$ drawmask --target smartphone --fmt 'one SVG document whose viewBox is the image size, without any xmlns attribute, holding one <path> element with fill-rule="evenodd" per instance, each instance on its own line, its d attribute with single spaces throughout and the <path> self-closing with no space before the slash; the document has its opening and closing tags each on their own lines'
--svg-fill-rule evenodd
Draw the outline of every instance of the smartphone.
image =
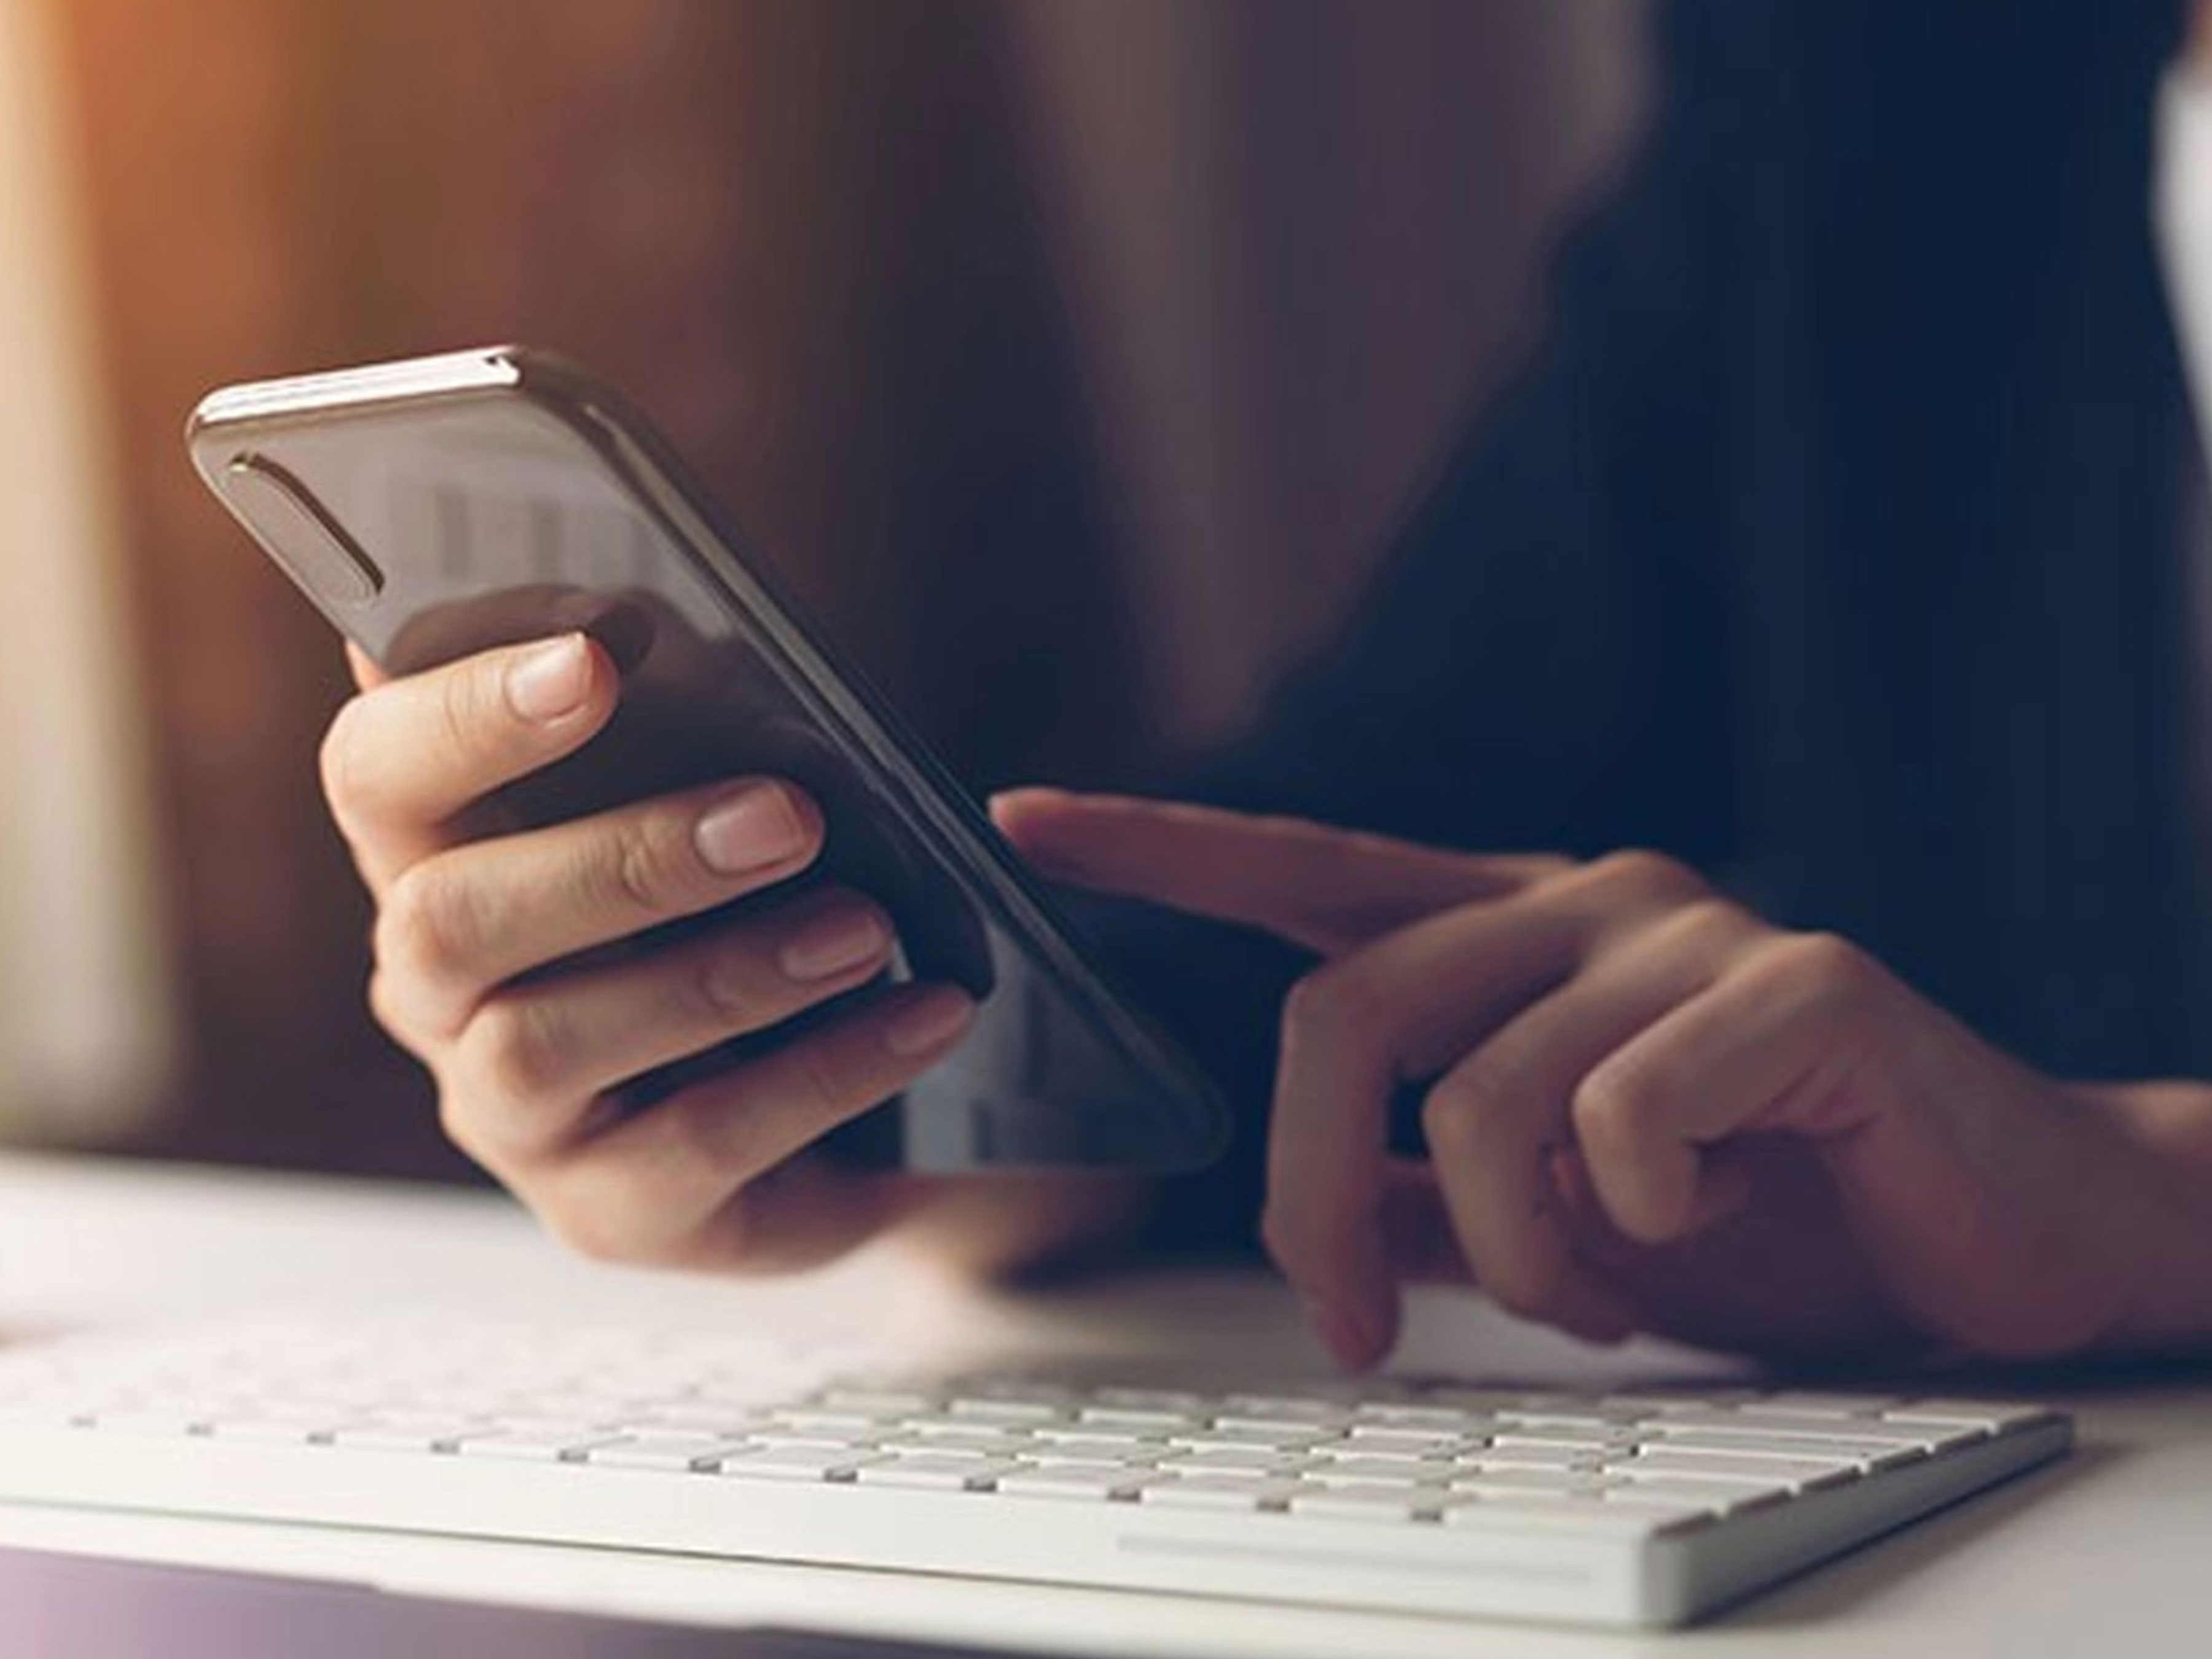
<svg viewBox="0 0 2212 1659">
<path fill-rule="evenodd" d="M 808 790 L 823 811 L 826 850 L 807 880 L 850 885 L 884 905 L 901 941 L 891 976 L 957 983 L 979 1000 L 979 1016 L 958 1048 L 884 1109 L 853 1126 L 873 1147 L 870 1160 L 940 1173 L 1039 1165 L 1187 1170 L 1218 1155 L 1230 1115 L 1208 1079 L 1117 990 L 988 817 L 788 599 L 766 562 L 635 410 L 573 362 L 536 350 L 501 346 L 240 386 L 211 393 L 191 415 L 187 443 L 201 478 L 322 613 L 386 670 L 403 675 L 499 646 L 581 629 L 602 642 L 623 676 L 620 705 L 609 728 L 577 754 L 499 793 L 494 804 L 517 824 L 550 823 L 673 789 L 744 774 L 783 775 Z M 668 1073 L 667 1087 L 744 1049 L 743 1040 Z"/>
</svg>

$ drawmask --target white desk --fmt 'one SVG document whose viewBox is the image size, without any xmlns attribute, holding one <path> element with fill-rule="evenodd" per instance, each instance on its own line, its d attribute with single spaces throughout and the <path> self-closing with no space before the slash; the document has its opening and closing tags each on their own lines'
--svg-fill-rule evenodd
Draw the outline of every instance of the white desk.
<svg viewBox="0 0 2212 1659">
<path fill-rule="evenodd" d="M 2057 1393 L 2080 1416 L 2082 1449 L 2073 1458 L 1774 1591 L 1722 1621 L 1682 1635 L 1626 1637 L 946 1580 L 0 1506 L 0 1542 L 349 1578 L 442 1593 L 732 1624 L 778 1622 L 1073 1654 L 1182 1656 L 1613 1659 L 1626 1655 L 1943 1656 L 1945 1659 L 2212 1652 L 2212 1376 L 2187 1383 Z M 1319 1364 L 1285 1298 L 1265 1279 L 1219 1274 L 1129 1278 L 1039 1297 L 981 1296 L 881 1251 L 803 1281 L 728 1283 L 630 1273 L 568 1260 L 505 1201 L 475 1194 L 64 1159 L 0 1157 L 0 1339 L 31 1340 L 41 1330 L 229 1312 L 268 1304 L 410 1304 L 584 1320 L 760 1325 L 797 1330 L 890 1322 L 921 1358 L 1095 1352 L 1144 1358 L 1214 1355 L 1313 1371 Z M 1416 1304 L 1407 1364 L 1586 1380 L 1682 1369 L 1682 1356 L 1652 1346 L 1601 1357 L 1506 1321 L 1473 1300 L 1437 1296 Z"/>
</svg>

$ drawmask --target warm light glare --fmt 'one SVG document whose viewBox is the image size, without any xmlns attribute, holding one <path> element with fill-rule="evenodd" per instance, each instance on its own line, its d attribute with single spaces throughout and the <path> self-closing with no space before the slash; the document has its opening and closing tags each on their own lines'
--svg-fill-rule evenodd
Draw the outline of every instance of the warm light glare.
<svg viewBox="0 0 2212 1659">
<path fill-rule="evenodd" d="M 0 1128 L 11 1136 L 80 1139 L 118 1131 L 140 1119 L 163 1083 L 173 1048 L 147 817 L 137 682 L 121 629 L 117 539 L 92 377 L 88 303 L 62 155 L 43 8 L 27 0 L 0 0 Z"/>
</svg>

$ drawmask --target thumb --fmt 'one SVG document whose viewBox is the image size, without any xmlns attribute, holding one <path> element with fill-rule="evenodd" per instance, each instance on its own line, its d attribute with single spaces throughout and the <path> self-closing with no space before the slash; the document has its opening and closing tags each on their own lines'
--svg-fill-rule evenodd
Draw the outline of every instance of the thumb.
<svg viewBox="0 0 2212 1659">
<path fill-rule="evenodd" d="M 1140 899 L 1272 933 L 1324 955 L 1338 954 L 1443 908 L 1510 895 L 1559 864 L 1549 859 L 1474 856 L 1290 818 L 1254 816 L 1188 804 L 1027 787 L 996 795 L 990 805 L 999 828 L 1043 873 L 1072 884 Z"/>
</svg>

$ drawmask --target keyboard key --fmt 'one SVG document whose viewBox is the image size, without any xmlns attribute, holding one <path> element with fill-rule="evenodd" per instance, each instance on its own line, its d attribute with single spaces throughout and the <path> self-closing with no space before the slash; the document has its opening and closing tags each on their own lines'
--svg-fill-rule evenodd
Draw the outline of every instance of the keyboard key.
<svg viewBox="0 0 2212 1659">
<path fill-rule="evenodd" d="M 786 1480 L 850 1480 L 858 1470 L 881 1460 L 882 1455 L 848 1449 L 810 1449 L 793 1447 L 766 1447 L 741 1452 L 717 1460 L 711 1473 L 731 1478 Z"/>
<path fill-rule="evenodd" d="M 1304 1488 L 1295 1480 L 1223 1474 L 1181 1475 L 1144 1486 L 1138 1495 L 1142 1503 L 1175 1508 L 1225 1510 L 1282 1509 Z"/>
<path fill-rule="evenodd" d="M 1651 1435 L 1650 1425 L 1631 1426 L 1567 1423 L 1517 1422 L 1500 1426 L 1498 1431 L 1489 1437 L 1489 1444 L 1499 1447 L 1565 1447 L 1601 1451 L 1636 1445 Z"/>
<path fill-rule="evenodd" d="M 1122 1387 L 1102 1387 L 1091 1391 L 1090 1397 L 1098 1408 L 1125 1408 L 1157 1411 L 1194 1416 L 1202 1414 L 1209 1405 L 1205 1395 L 1185 1390 Z"/>
<path fill-rule="evenodd" d="M 1031 1431 L 1030 1438 L 1041 1447 L 1089 1448 L 1103 1451 L 1124 1449 L 1132 1455 L 1148 1452 L 1164 1453 L 1170 1443 L 1161 1436 L 1133 1429 L 1088 1425 L 1040 1425 Z"/>
<path fill-rule="evenodd" d="M 1020 1463 L 1035 1464 L 1037 1468 L 1056 1468 L 1066 1464 L 1079 1464 L 1094 1468 L 1157 1468 L 1168 1456 L 1168 1447 L 1141 1447 L 1129 1452 L 1117 1447 L 1029 1447 L 1020 1456 Z"/>
<path fill-rule="evenodd" d="M 1313 1462 L 1306 1468 L 1302 1479 L 1330 1486 L 1387 1484 L 1395 1485 L 1436 1484 L 1448 1480 L 1455 1471 L 1455 1465 L 1432 1460 L 1346 1456 Z"/>
<path fill-rule="evenodd" d="M 1447 1456 L 1486 1443 L 1486 1436 L 1440 1436 L 1427 1431 L 1355 1424 L 1347 1431 L 1346 1439 L 1363 1452 L 1391 1450 L 1412 1456 Z"/>
<path fill-rule="evenodd" d="M 1085 1426 L 1141 1432 L 1168 1432 L 1203 1430 L 1212 1419 L 1202 1412 L 1169 1407 L 1094 1407 L 1081 1408 L 1076 1417 Z"/>
<path fill-rule="evenodd" d="M 2013 1431 L 2056 1420 L 2056 1413 L 2043 1408 L 1986 1401 L 1929 1399 L 1900 1403 L 1881 1413 L 1884 1422 L 1910 1425 L 1922 1424 L 1967 1426 L 1980 1429 L 1992 1435 Z"/>
<path fill-rule="evenodd" d="M 1001 1477 L 1018 1472 L 1021 1466 L 1009 1460 L 972 1458 L 922 1453 L 897 1454 L 869 1461 L 857 1467 L 856 1478 L 860 1484 L 942 1491 L 989 1491 Z"/>
<path fill-rule="evenodd" d="M 1450 1500 L 1443 1488 L 1390 1485 L 1371 1486 L 1352 1485 L 1319 1490 L 1301 1490 L 1288 1500 L 1291 1514 L 1353 1519 L 1408 1522 L 1435 1517 Z"/>
<path fill-rule="evenodd" d="M 985 1376 L 965 1377 L 947 1388 L 944 1398 L 988 1400 L 1071 1408 L 1086 1401 L 1085 1391 L 1065 1384 L 1016 1376 Z"/>
<path fill-rule="evenodd" d="M 1683 1410 L 1646 1426 L 1646 1437 L 1672 1440 L 1680 1431 L 1724 1435 L 1789 1435 L 1814 1443 L 1828 1439 L 1874 1442 L 1929 1450 L 1947 1445 L 1971 1443 L 1984 1432 L 1977 1426 L 1931 1422 L 1900 1423 L 1881 1419 L 1852 1418 L 1827 1419 L 1765 1413 L 1753 1407 L 1724 1411 Z"/>
<path fill-rule="evenodd" d="M 920 1389 L 856 1388 L 836 1388 L 823 1392 L 816 1403 L 824 1407 L 888 1414 L 913 1414 L 937 1410 L 943 1397 Z"/>
<path fill-rule="evenodd" d="M 1472 1419 L 1489 1416 L 1445 1405 L 1393 1403 L 1356 1407 L 1352 1415 L 1356 1424 L 1382 1428 L 1418 1431 L 1437 1435 L 1456 1436 L 1467 1431 Z"/>
<path fill-rule="evenodd" d="M 826 1431 L 861 1435 L 910 1421 L 915 1413 L 846 1407 L 811 1407 L 775 1409 L 760 1416 L 763 1426 L 807 1431 Z"/>
<path fill-rule="evenodd" d="M 1310 1468 L 1313 1460 L 1299 1455 L 1265 1449 L 1237 1447 L 1207 1450 L 1178 1450 L 1161 1461 L 1158 1467 L 1164 1470 L 1225 1473 L 1245 1472 L 1289 1476 L 1302 1473 Z"/>
<path fill-rule="evenodd" d="M 207 1425 L 201 1432 L 210 1437 L 232 1443 L 272 1445 L 331 1444 L 345 1428 L 327 1419 L 310 1421 L 292 1418 L 227 1419 Z M 443 1444 L 424 1444 L 418 1440 L 404 1449 L 426 1451 L 444 1450 Z"/>
<path fill-rule="evenodd" d="M 696 1433 L 739 1438 L 764 1420 L 759 1414 L 699 1407 L 668 1406 L 625 1416 L 619 1426 L 641 1433 Z"/>
<path fill-rule="evenodd" d="M 1450 1482 L 1454 1491 L 1533 1492 L 1545 1492 L 1562 1495 L 1598 1493 L 1626 1482 L 1624 1476 L 1589 1469 L 1572 1470 L 1542 1468 L 1486 1468 L 1455 1475 Z"/>
<path fill-rule="evenodd" d="M 1003 1424 L 1034 1424 L 1061 1421 L 1069 1414 L 1062 1406 L 1024 1400 L 986 1398 L 958 1398 L 948 1401 L 945 1409 L 950 1417 Z"/>
<path fill-rule="evenodd" d="M 482 1423 L 470 1422 L 436 1426 L 420 1424 L 374 1424 L 348 1425 L 329 1432 L 328 1443 L 342 1448 L 398 1452 L 447 1453 L 468 1435 L 486 1432 Z M 219 1438 L 283 1438 L 282 1425 L 245 1422 L 216 1425 L 212 1432 Z M 295 1437 L 307 1437 L 292 1425 Z"/>
<path fill-rule="evenodd" d="M 1423 1389 L 1419 1395 L 1420 1402 L 1431 1407 L 1447 1407 L 1477 1416 L 1492 1414 L 1504 1408 L 1518 1407 L 1527 1403 L 1530 1397 L 1526 1390 L 1478 1388 L 1449 1385 Z"/>
<path fill-rule="evenodd" d="M 1917 1446 L 1900 1445 L 1893 1441 L 1686 1430 L 1668 1434 L 1662 1442 L 1646 1443 L 1668 1449 L 1778 1456 L 1797 1459 L 1848 1459 L 1871 1468 L 1887 1468 L 1917 1461 L 1927 1454 Z"/>
<path fill-rule="evenodd" d="M 1146 1472 L 1122 1468 L 1095 1473 L 1080 1464 L 1034 1468 L 1025 1466 L 998 1480 L 996 1491 L 1006 1495 L 1092 1499 L 1098 1501 L 1127 1501 L 1138 1498 L 1146 1478 L 1158 1479 Z"/>
<path fill-rule="evenodd" d="M 595 1446 L 610 1443 L 611 1437 L 603 1434 L 598 1437 L 517 1432 L 465 1437 L 452 1448 L 459 1456 L 528 1462 L 581 1461 Z"/>
<path fill-rule="evenodd" d="M 1458 1467 L 1549 1468 L 1557 1470 L 1595 1468 L 1602 1460 L 1607 1448 L 1580 1444 L 1511 1443 L 1500 1441 L 1460 1455 L 1452 1461 Z"/>
<path fill-rule="evenodd" d="M 1330 1428 L 1349 1419 L 1352 1408 L 1340 1403 L 1307 1397 L 1241 1394 L 1226 1396 L 1215 1419 L 1224 1425 L 1233 1419 L 1250 1417 L 1268 1426 L 1299 1423 Z"/>
<path fill-rule="evenodd" d="M 1791 1493 L 1785 1486 L 1745 1481 L 1704 1482 L 1687 1476 L 1668 1476 L 1647 1480 L 1634 1480 L 1608 1488 L 1601 1494 L 1605 1502 L 1670 1509 L 1691 1504 L 1722 1516 L 1785 1502 Z"/>
<path fill-rule="evenodd" d="M 1876 1415 L 1905 1402 L 1893 1396 L 1784 1389 L 1758 1396 L 1755 1402 L 1759 1410 L 1771 1413 L 1829 1418 L 1850 1418 Z"/>
<path fill-rule="evenodd" d="M 744 1442 L 728 1442 L 686 1437 L 669 1438 L 639 1437 L 611 1441 L 589 1449 L 584 1461 L 597 1466 L 673 1472 L 712 1471 L 721 1459 L 753 1449 Z"/>
<path fill-rule="evenodd" d="M 1177 1431 L 1169 1435 L 1169 1443 L 1173 1446 L 1199 1450 L 1245 1449 L 1287 1451 L 1304 1449 L 1334 1438 L 1310 1430 L 1199 1429 Z"/>
<path fill-rule="evenodd" d="M 79 1426 L 96 1429 L 103 1432 L 161 1438 L 183 1437 L 204 1432 L 211 1425 L 208 1417 L 201 1413 L 144 1407 L 135 1407 L 112 1411 L 101 1411 L 79 1421 Z M 307 1439 L 307 1431 L 298 1431 L 300 1439 Z"/>
<path fill-rule="evenodd" d="M 1654 1447 L 1605 1466 L 1609 1472 L 1625 1474 L 1636 1480 L 1669 1475 L 1686 1475 L 1702 1480 L 1741 1479 L 1802 1491 L 1844 1483 L 1860 1477 L 1856 1464 L 1831 1460 L 1810 1460 L 1674 1450 Z"/>
<path fill-rule="evenodd" d="M 799 1430 L 763 1425 L 750 1431 L 747 1437 L 765 1446 L 787 1448 L 795 1451 L 820 1450 L 864 1450 L 872 1446 L 880 1437 L 847 1430 Z"/>
<path fill-rule="evenodd" d="M 914 1431 L 885 1435 L 872 1442 L 882 1449 L 902 1451 L 932 1451 L 983 1455 L 1017 1456 L 1031 1449 L 1035 1443 L 1028 1436 L 983 1428 L 942 1425 L 927 1424 L 915 1425 Z"/>
</svg>

